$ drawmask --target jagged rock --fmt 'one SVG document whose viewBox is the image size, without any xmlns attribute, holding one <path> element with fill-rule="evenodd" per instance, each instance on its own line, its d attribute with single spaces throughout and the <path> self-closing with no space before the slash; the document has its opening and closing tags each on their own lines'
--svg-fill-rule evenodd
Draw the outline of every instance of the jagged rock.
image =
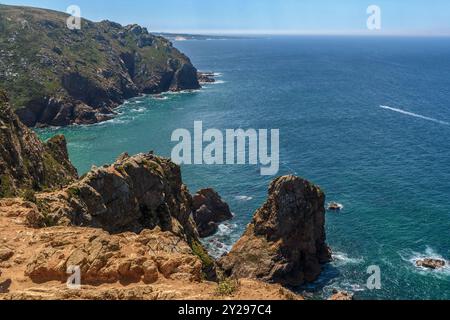
<svg viewBox="0 0 450 320">
<path fill-rule="evenodd" d="M 353 294 L 346 292 L 339 291 L 335 290 L 334 292 L 333 290 L 333 295 L 327 300 L 334 301 L 350 301 L 354 300 L 354 298 Z"/>
<path fill-rule="evenodd" d="M 202 238 L 211 236 L 217 232 L 219 223 L 232 219 L 233 216 L 228 205 L 222 199 L 217 192 L 210 188 L 208 189 L 203 189 L 197 192 L 197 194 L 193 196 L 193 200 L 194 218 L 199 234 Z"/>
<path fill-rule="evenodd" d="M 186 187 L 182 182 L 180 168 L 169 160 L 148 153 L 130 157 L 126 154 L 121 155 L 113 165 L 94 168 L 78 181 L 57 192 L 39 194 L 39 208 L 41 219 L 36 219 L 35 214 L 29 218 L 33 225 L 42 226 L 48 225 L 49 221 L 54 225 L 66 225 L 87 226 L 104 229 L 112 233 L 130 231 L 139 233 L 144 229 L 152 229 L 159 227 L 164 231 L 171 231 L 189 241 L 198 239 L 195 224 L 191 217 L 192 207 L 192 199 Z"/>
<path fill-rule="evenodd" d="M 416 264 L 419 267 L 421 267 L 435 270 L 436 269 L 440 269 L 445 267 L 446 265 L 446 261 L 439 259 L 423 259 L 417 261 Z"/>
<path fill-rule="evenodd" d="M 99 229 L 64 226 L 34 229 L 28 227 L 23 223 L 26 212 L 33 209 L 30 204 L 19 199 L 5 199 L 0 201 L 0 230 L 2 245 L 15 252 L 8 267 L 0 271 L 0 300 L 65 300 L 69 299 L 96 300 L 194 300 L 222 299 L 225 297 L 218 294 L 218 283 L 204 280 L 204 271 L 202 267 L 204 256 L 200 255 L 198 244 L 192 246 L 181 237 L 170 232 L 164 232 L 158 227 L 152 230 L 145 230 L 139 234 L 129 232 L 112 235 Z M 240 279 L 236 291 L 226 298 L 233 299 L 257 300 L 302 299 L 299 296 L 277 285 L 271 285 L 248 279 Z M 69 266 L 80 268 L 82 290 L 69 290 L 65 284 L 69 276 L 66 272 Z"/>
<path fill-rule="evenodd" d="M 6 93 L 0 90 L 0 197 L 10 197 L 15 196 L 26 190 L 33 190 L 37 191 L 44 188 L 50 188 L 62 186 L 74 180 L 77 176 L 76 170 L 69 161 L 65 139 L 62 135 L 51 139 L 45 144 L 40 141 L 36 134 L 21 123 L 10 107 Z"/>
<path fill-rule="evenodd" d="M 80 268 L 83 284 L 91 284 L 125 282 L 134 282 L 154 283 L 160 278 L 176 280 L 195 281 L 201 281 L 202 264 L 199 258 L 194 255 L 187 242 L 169 232 L 163 232 L 158 229 L 144 231 L 140 235 L 129 233 L 112 236 L 105 232 L 92 229 L 76 229 L 55 228 L 35 238 L 37 242 L 44 244 L 44 248 L 34 254 L 27 266 L 25 275 L 30 277 L 33 281 L 39 283 L 57 280 L 64 281 L 67 277 L 67 270 L 69 266 L 76 266 Z"/>
<path fill-rule="evenodd" d="M 325 195 L 320 189 L 307 181 L 294 176 L 286 176 L 276 179 L 270 186 L 268 200 L 255 214 L 245 233 L 234 246 L 230 253 L 221 259 L 219 263 L 228 275 L 236 277 L 254 278 L 290 286 L 296 286 L 316 280 L 321 272 L 321 264 L 328 262 L 331 258 L 330 251 L 325 242 Z"/>
<path fill-rule="evenodd" d="M 211 72 L 198 72 L 198 79 L 201 84 L 214 83 L 216 82 L 215 78 L 215 74 Z"/>
<path fill-rule="evenodd" d="M 112 112 L 105 116 L 105 111 L 111 110 L 123 103 L 124 100 L 144 93 L 159 93 L 170 90 L 176 91 L 200 88 L 197 76 L 197 71 L 188 58 L 180 52 L 166 39 L 148 33 L 147 29 L 134 25 L 123 27 L 119 24 L 106 21 L 96 23 L 83 19 L 83 28 L 75 32 L 66 27 L 67 14 L 45 9 L 0 5 L 1 24 L 0 29 L 0 39 L 14 39 L 14 42 L 0 41 L 1 60 L 0 85 L 8 91 L 17 114 L 27 126 L 65 126 L 69 124 L 90 124 L 110 119 Z M 33 50 L 28 50 L 30 38 L 33 39 Z M 23 21 L 27 21 L 27 30 L 23 31 Z"/>
</svg>

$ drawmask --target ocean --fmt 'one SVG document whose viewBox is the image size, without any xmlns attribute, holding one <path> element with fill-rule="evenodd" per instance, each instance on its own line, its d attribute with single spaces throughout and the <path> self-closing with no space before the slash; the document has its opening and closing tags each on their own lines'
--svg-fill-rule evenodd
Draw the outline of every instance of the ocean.
<svg viewBox="0 0 450 320">
<path fill-rule="evenodd" d="M 450 267 L 435 272 L 416 268 L 415 261 L 422 257 L 450 258 L 450 38 L 350 37 L 261 37 L 249 39 L 175 41 L 175 46 L 188 55 L 199 70 L 217 72 L 217 84 L 206 84 L 203 89 L 188 93 L 168 93 L 159 98 L 144 96 L 130 100 L 118 109 L 119 115 L 111 121 L 90 126 L 78 126 L 37 130 L 43 140 L 57 133 L 66 134 L 71 159 L 82 175 L 93 165 L 112 163 L 122 151 L 132 154 L 152 150 L 163 156 L 170 156 L 172 148 L 171 135 L 175 129 L 184 128 L 192 130 L 195 121 L 203 121 L 204 128 L 231 129 L 280 129 L 280 175 L 296 174 L 320 185 L 327 195 L 327 201 L 337 201 L 345 206 L 341 213 L 327 213 L 327 240 L 334 253 L 334 261 L 326 267 L 320 279 L 302 289 L 309 298 L 327 297 L 335 289 L 353 291 L 356 299 L 450 299 Z M 219 233 L 205 242 L 215 255 L 221 255 L 239 238 L 255 211 L 266 199 L 268 186 L 273 177 L 262 177 L 257 166 L 240 165 L 204 166 L 183 166 L 183 178 L 192 193 L 203 187 L 214 187 L 229 204 L 235 214 L 234 220 L 221 226 Z M 379 266 L 381 273 L 381 290 L 370 290 L 366 287 L 369 266 Z"/>
</svg>

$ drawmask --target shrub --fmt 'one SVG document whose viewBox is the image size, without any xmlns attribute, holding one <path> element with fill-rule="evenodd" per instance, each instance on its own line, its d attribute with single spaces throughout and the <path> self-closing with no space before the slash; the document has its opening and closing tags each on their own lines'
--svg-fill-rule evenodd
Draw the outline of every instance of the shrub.
<svg viewBox="0 0 450 320">
<path fill-rule="evenodd" d="M 199 257 L 202 262 L 204 268 L 209 268 L 214 266 L 214 261 L 209 255 L 201 244 L 196 241 L 193 241 L 192 245 L 192 249 L 194 254 Z"/>
<path fill-rule="evenodd" d="M 227 278 L 219 282 L 217 289 L 217 294 L 223 296 L 230 296 L 234 294 L 238 291 L 239 285 L 240 285 L 238 280 L 230 279 L 231 278 Z"/>
<path fill-rule="evenodd" d="M 37 201 L 34 190 L 29 189 L 24 192 L 23 197 L 24 200 L 29 202 L 36 203 Z"/>
</svg>

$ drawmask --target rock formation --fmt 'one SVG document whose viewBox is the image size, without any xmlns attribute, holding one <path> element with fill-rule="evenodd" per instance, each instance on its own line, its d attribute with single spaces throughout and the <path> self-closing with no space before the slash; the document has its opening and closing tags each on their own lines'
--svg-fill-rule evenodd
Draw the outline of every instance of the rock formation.
<svg viewBox="0 0 450 320">
<path fill-rule="evenodd" d="M 239 241 L 235 244 L 230 253 L 218 262 L 228 275 L 238 278 L 253 278 L 289 286 L 296 286 L 316 280 L 321 272 L 321 264 L 328 262 L 330 258 L 330 251 L 325 242 L 325 195 L 320 189 L 307 181 L 294 176 L 287 176 L 276 179 L 270 186 L 268 200 L 261 208 L 257 210 L 252 221 Z"/>
<path fill-rule="evenodd" d="M 35 208 L 29 203 L 19 199 L 2 199 L 0 203 L 0 250 L 4 259 L 0 262 L 0 299 L 39 300 L 71 299 L 106 300 L 144 300 L 193 299 L 197 300 L 210 299 L 224 299 L 217 291 L 217 283 L 204 280 L 202 269 L 203 260 L 196 248 L 194 249 L 183 239 L 171 232 L 164 232 L 158 227 L 138 233 L 128 232 L 112 235 L 100 229 L 62 226 L 47 228 L 30 228 L 27 224 L 27 214 Z M 241 279 L 239 289 L 231 295 L 229 299 L 284 299 L 300 297 L 278 286 L 266 285 L 255 280 Z M 66 282 L 70 275 L 66 273 L 71 266 L 81 268 L 81 290 L 67 288 Z"/>
<path fill-rule="evenodd" d="M 200 190 L 193 199 L 181 178 L 180 167 L 168 160 L 149 153 L 132 156 L 123 153 L 112 165 L 96 167 L 79 179 L 69 160 L 64 136 L 53 137 L 44 145 L 35 134 L 20 122 L 9 106 L 6 96 L 2 92 L 0 108 L 0 170 L 2 179 L 0 201 L 0 300 L 5 299 L 220 299 L 225 295 L 233 299 L 300 299 L 297 295 L 278 285 L 263 283 L 258 279 L 271 280 L 261 274 L 245 273 L 231 287 L 201 243 L 193 216 L 216 223 L 232 217 L 229 207 L 213 189 Z M 268 202 L 255 217 L 254 235 L 247 233 L 249 243 L 256 243 L 253 237 L 261 237 L 265 242 L 277 241 L 279 251 L 267 251 L 264 246 L 252 251 L 248 261 L 236 261 L 233 257 L 246 240 L 245 235 L 228 258 L 227 271 L 238 277 L 244 265 L 259 259 L 264 262 L 270 253 L 279 253 L 279 259 L 271 256 L 273 268 L 269 270 L 263 263 L 260 267 L 270 271 L 274 280 L 287 279 L 280 284 L 290 283 L 289 277 L 297 277 L 297 266 L 309 280 L 316 264 L 327 259 L 323 231 L 323 195 L 319 189 L 295 178 L 288 177 L 274 182 Z M 82 290 L 72 290 L 65 284 L 74 268 L 80 271 Z M 276 271 L 282 268 L 290 273 Z"/>
<path fill-rule="evenodd" d="M 354 298 L 353 294 L 347 292 L 334 290 L 333 295 L 327 300 L 334 301 L 353 301 L 354 299 Z"/>
<path fill-rule="evenodd" d="M 202 238 L 211 236 L 217 232 L 219 223 L 232 219 L 233 216 L 227 203 L 224 202 L 217 192 L 210 188 L 208 189 L 203 189 L 197 192 L 197 194 L 193 196 L 193 202 L 194 218 L 199 234 Z"/>
<path fill-rule="evenodd" d="M 37 191 L 48 188 L 62 186 L 74 180 L 77 176 L 76 170 L 69 161 L 67 151 L 65 138 L 62 136 L 58 136 L 43 144 L 34 133 L 21 123 L 10 107 L 6 93 L 0 90 L 0 197 L 14 196 L 24 192 L 33 190 Z"/>
<path fill-rule="evenodd" d="M 95 167 L 82 178 L 60 190 L 52 192 L 42 193 L 37 196 L 37 212 L 29 215 L 28 220 L 31 225 L 39 227 L 54 225 L 68 225 L 100 228 L 111 233 L 119 233 L 129 231 L 138 233 L 145 229 L 153 229 L 159 226 L 162 231 L 170 231 L 190 242 L 197 239 L 195 224 L 191 217 L 192 209 L 192 199 L 186 187 L 182 182 L 180 168 L 169 160 L 147 153 L 131 157 L 126 154 L 121 155 L 117 161 L 111 165 L 98 168 Z"/>
<path fill-rule="evenodd" d="M 215 74 L 212 72 L 198 72 L 197 74 L 200 85 L 201 84 L 215 83 L 216 82 L 215 78 Z"/>
<path fill-rule="evenodd" d="M 186 56 L 178 51 L 168 40 L 151 34 L 144 28 L 137 25 L 122 26 L 114 22 L 104 21 L 96 23 L 83 19 L 80 30 L 69 30 L 66 24 L 67 14 L 49 10 L 26 7 L 0 5 L 0 86 L 7 90 L 21 120 L 28 126 L 41 126 L 46 125 L 63 126 L 75 123 L 80 124 L 89 124 L 109 119 L 114 115 L 113 109 L 119 105 L 126 99 L 142 94 L 147 94 L 200 88 L 196 70 Z"/>
<path fill-rule="evenodd" d="M 439 259 L 433 259 L 430 258 L 426 259 L 422 259 L 417 261 L 416 264 L 419 267 L 421 267 L 435 270 L 436 269 L 440 269 L 445 267 L 446 265 L 446 261 Z"/>
</svg>

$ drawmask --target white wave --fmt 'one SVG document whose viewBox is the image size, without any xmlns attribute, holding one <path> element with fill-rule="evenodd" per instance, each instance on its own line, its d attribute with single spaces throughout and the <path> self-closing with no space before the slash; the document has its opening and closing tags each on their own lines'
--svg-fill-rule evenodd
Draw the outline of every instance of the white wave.
<svg viewBox="0 0 450 320">
<path fill-rule="evenodd" d="M 161 96 L 157 97 L 153 96 L 155 97 L 150 97 L 154 100 L 167 100 L 170 99 L 166 96 Z"/>
<path fill-rule="evenodd" d="M 133 109 L 132 108 L 132 112 L 134 112 L 141 113 L 146 111 L 146 108 L 142 107 L 141 108 Z"/>
<path fill-rule="evenodd" d="M 450 123 L 445 121 L 443 121 L 433 118 L 425 116 L 407 111 L 400 109 L 394 108 L 387 106 L 380 106 L 380 108 L 387 110 L 388 110 L 406 115 L 418 118 L 429 121 L 437 123 L 444 125 L 450 125 Z"/>
<path fill-rule="evenodd" d="M 196 93 L 202 91 L 199 89 L 193 89 L 195 90 L 190 89 L 189 90 L 173 91 L 171 91 L 163 93 L 163 95 L 176 95 L 185 94 Z"/>
<path fill-rule="evenodd" d="M 350 264 L 359 264 L 364 262 L 364 259 L 362 258 L 350 258 L 346 253 L 338 252 L 334 252 L 332 255 L 333 260 L 333 264 L 340 266 Z"/>
<path fill-rule="evenodd" d="M 235 199 L 241 201 L 249 201 L 253 200 L 253 197 L 247 196 L 236 196 Z"/>
</svg>

